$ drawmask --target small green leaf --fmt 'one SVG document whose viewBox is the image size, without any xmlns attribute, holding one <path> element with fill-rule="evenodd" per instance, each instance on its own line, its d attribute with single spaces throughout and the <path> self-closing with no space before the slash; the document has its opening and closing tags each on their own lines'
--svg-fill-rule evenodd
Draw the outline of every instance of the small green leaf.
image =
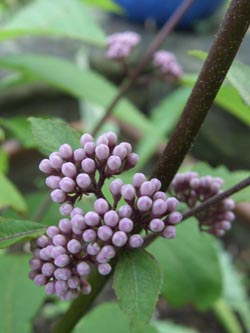
<svg viewBox="0 0 250 333">
<path fill-rule="evenodd" d="M 0 148 L 0 174 L 1 172 L 5 174 L 8 170 L 9 162 L 9 157 L 6 151 L 5 151 Z"/>
<path fill-rule="evenodd" d="M 4 174 L 0 172 L 0 182 L 1 186 L 0 191 L 0 208 L 3 208 L 10 207 L 14 210 L 21 213 L 25 213 L 27 209 L 26 204 L 22 196 L 18 190 L 14 185 Z"/>
<path fill-rule="evenodd" d="M 29 119 L 31 123 L 32 131 L 35 139 L 38 145 L 40 150 L 45 154 L 49 154 L 54 151 L 57 151 L 62 144 L 68 143 L 74 150 L 80 146 L 80 141 L 79 143 L 80 136 L 77 131 L 76 131 L 65 122 L 59 119 L 47 119 L 35 118 L 31 117 Z"/>
<path fill-rule="evenodd" d="M 158 239 L 149 247 L 149 251 L 153 254 L 158 261 L 160 265 L 164 275 L 162 291 L 168 302 L 174 306 L 181 306 L 191 303 L 202 309 L 209 308 L 222 293 L 222 280 L 221 269 L 215 241 L 210 235 L 199 232 L 196 220 L 192 218 L 180 225 L 177 231 L 177 237 L 173 240 Z"/>
<path fill-rule="evenodd" d="M 132 327 L 147 323 L 150 319 L 155 308 L 156 303 L 160 291 L 161 283 L 161 274 L 158 263 L 155 260 L 147 251 L 141 249 L 133 251 L 123 252 L 120 257 L 115 271 L 114 288 L 118 298 L 119 304 L 122 310 L 128 317 Z"/>
<path fill-rule="evenodd" d="M 28 240 L 29 239 L 36 238 L 45 232 L 45 230 L 44 226 L 38 223 L 30 221 L 22 220 L 7 219 L 0 217 L 0 248 L 4 248 L 16 243 L 20 241 Z"/>
</svg>

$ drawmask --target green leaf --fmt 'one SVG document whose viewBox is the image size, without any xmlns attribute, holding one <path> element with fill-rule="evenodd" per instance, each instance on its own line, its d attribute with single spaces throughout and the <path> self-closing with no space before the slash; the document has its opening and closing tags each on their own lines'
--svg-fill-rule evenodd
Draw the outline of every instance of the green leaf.
<svg viewBox="0 0 250 333">
<path fill-rule="evenodd" d="M 163 272 L 164 277 L 163 282 L 162 293 L 170 304 L 174 306 L 182 306 L 190 303 L 201 309 L 205 309 L 211 306 L 217 298 L 221 296 L 222 292 L 222 278 L 220 264 L 217 251 L 215 244 L 215 240 L 210 235 L 199 232 L 196 220 L 192 218 L 180 225 L 177 231 L 177 237 L 173 240 L 158 239 L 149 247 L 149 251 L 153 254 L 159 263 Z"/>
<path fill-rule="evenodd" d="M 198 331 L 194 329 L 188 328 L 184 326 L 180 325 L 178 325 L 169 321 L 152 321 L 152 325 L 156 328 L 158 333 L 198 333 Z"/>
<path fill-rule="evenodd" d="M 26 204 L 22 196 L 18 190 L 14 185 L 4 174 L 0 172 L 0 182 L 1 186 L 0 191 L 0 208 L 3 208 L 10 207 L 14 210 L 21 213 L 25 213 L 27 209 Z"/>
<path fill-rule="evenodd" d="M 40 150 L 45 154 L 49 154 L 54 151 L 57 151 L 62 144 L 67 143 L 74 149 L 78 148 L 81 144 L 79 142 L 80 136 L 77 131 L 76 131 L 65 122 L 59 119 L 47 119 L 35 118 L 31 117 L 29 119 L 31 123 L 32 131 L 35 139 L 38 145 Z"/>
<path fill-rule="evenodd" d="M 90 14 L 89 9 L 85 4 L 78 0 L 38 0 L 29 4 L 28 4 L 10 19 L 9 19 L 5 25 L 1 27 L 0 36 L 0 40 L 3 40 L 28 35 L 38 35 L 57 36 L 83 40 L 86 42 L 96 44 L 105 44 L 105 36 L 101 29 L 94 21 Z"/>
<path fill-rule="evenodd" d="M 7 58 L 0 58 L 0 67 L 19 70 L 23 73 L 36 76 L 36 79 L 56 87 L 66 92 L 79 99 L 88 101 L 107 108 L 118 92 L 117 88 L 111 83 L 101 76 L 94 72 L 89 70 L 81 70 L 74 64 L 68 61 L 48 56 L 24 55 L 10 56 Z M 136 127 L 144 132 L 148 132 L 154 129 L 148 120 L 132 103 L 125 99 L 121 99 L 119 103 L 113 112 L 113 114 L 121 120 Z"/>
<path fill-rule="evenodd" d="M 16 243 L 20 241 L 28 240 L 29 239 L 36 238 L 45 232 L 45 230 L 44 226 L 38 223 L 30 221 L 23 220 L 5 219 L 1 217 L 0 218 L 0 248 L 4 248 Z"/>
<path fill-rule="evenodd" d="M 246 170 L 230 171 L 224 166 L 219 166 L 215 168 L 212 167 L 205 163 L 201 162 L 193 166 L 193 170 L 199 173 L 200 176 L 210 175 L 214 177 L 221 177 L 224 181 L 223 189 L 225 190 L 233 186 L 239 182 L 243 180 L 250 175 L 250 172 Z M 248 202 L 250 199 L 250 185 L 246 188 L 238 192 L 232 196 L 236 203 L 237 202 Z"/>
<path fill-rule="evenodd" d="M 25 255 L 12 255 L 9 254 L 0 256 L 0 274 L 1 278 L 0 289 L 1 300 L 0 305 L 0 332 L 9 333 L 32 333 L 32 321 L 40 307 L 45 294 L 43 289 L 36 286 L 33 281 L 29 280 L 28 276 L 29 270 L 28 264 L 29 256 Z"/>
<path fill-rule="evenodd" d="M 118 298 L 119 304 L 122 310 L 127 316 L 132 326 L 137 327 L 135 326 L 147 323 L 150 319 L 155 308 L 156 303 L 160 291 L 161 283 L 161 274 L 158 263 L 155 260 L 149 253 L 141 249 L 136 251 L 123 252 L 120 257 L 115 271 L 114 286 L 115 291 Z"/>
<path fill-rule="evenodd" d="M 84 2 L 89 5 L 98 7 L 102 9 L 116 13 L 121 13 L 123 11 L 122 8 L 115 3 L 111 0 L 81 0 Z"/>
<path fill-rule="evenodd" d="M 9 157 L 7 153 L 7 152 L 0 148 L 0 173 L 4 173 L 4 174 L 8 171 L 9 161 Z"/>
</svg>

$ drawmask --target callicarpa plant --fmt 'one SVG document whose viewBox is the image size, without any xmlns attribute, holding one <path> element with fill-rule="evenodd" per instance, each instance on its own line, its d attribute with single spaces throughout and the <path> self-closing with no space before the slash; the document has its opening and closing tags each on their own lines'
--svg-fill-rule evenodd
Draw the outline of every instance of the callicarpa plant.
<svg viewBox="0 0 250 333">
<path fill-rule="evenodd" d="M 199 333 L 199 327 L 191 320 L 190 328 L 176 326 L 169 319 L 172 310 L 184 314 L 185 306 L 197 316 L 209 309 L 212 332 L 233 333 L 250 332 L 249 307 L 246 290 L 221 240 L 230 237 L 238 226 L 239 203 L 249 201 L 250 191 L 249 171 L 228 171 L 224 166 L 214 168 L 199 162 L 186 163 L 185 159 L 216 97 L 224 105 L 235 115 L 240 107 L 239 117 L 249 124 L 249 116 L 243 112 L 249 110 L 250 100 L 247 87 L 249 67 L 233 61 L 250 24 L 250 0 L 232 0 L 208 54 L 193 52 L 205 61 L 196 81 L 186 76 L 177 56 L 161 45 L 196 0 L 183 0 L 180 5 L 139 58 L 138 63 L 132 59 L 143 47 L 143 36 L 133 31 L 116 32 L 106 37 L 98 25 L 93 23 L 88 7 L 93 2 L 86 0 L 38 0 L 29 5 L 0 32 L 0 39 L 29 34 L 63 36 L 62 31 L 67 30 L 64 36 L 104 47 L 102 55 L 106 63 L 120 69 L 125 77 L 119 89 L 91 68 L 82 70 L 65 60 L 35 55 L 22 55 L 0 58 L 0 67 L 19 72 L 1 84 L 1 88 L 17 85 L 26 80 L 29 84 L 39 80 L 67 92 L 81 103 L 81 107 L 91 115 L 70 124 L 57 118 L 30 117 L 21 123 L 22 131 L 18 122 L 13 124 L 0 118 L 0 123 L 11 131 L 17 131 L 20 140 L 24 140 L 29 154 L 36 149 L 46 157 L 35 156 L 38 178 L 33 182 L 37 192 L 26 195 L 28 206 L 14 186 L 5 176 L 6 158 L 0 148 L 0 182 L 6 193 L 6 197 L 0 193 L 0 249 L 0 270 L 1 274 L 0 293 L 4 295 L 0 303 L 0 332 L 21 333 L 70 333 L 116 332 L 127 333 Z M 179 87 L 147 118 L 125 97 L 132 88 L 146 88 L 157 80 L 162 85 L 172 84 Z M 20 145 L 12 141 L 2 146 L 12 154 L 14 150 L 20 153 Z M 109 1 L 105 2 L 93 1 L 105 7 L 119 9 Z M 29 138 L 25 142 L 23 128 L 30 129 Z M 66 14 L 63 24 L 58 18 L 64 10 Z M 180 86 L 192 80 L 192 89 Z M 163 150 L 160 146 L 167 135 L 167 143 Z M 24 171 L 33 178 L 33 168 Z M 0 139 L 4 141 L 4 131 L 0 131 Z"/>
</svg>

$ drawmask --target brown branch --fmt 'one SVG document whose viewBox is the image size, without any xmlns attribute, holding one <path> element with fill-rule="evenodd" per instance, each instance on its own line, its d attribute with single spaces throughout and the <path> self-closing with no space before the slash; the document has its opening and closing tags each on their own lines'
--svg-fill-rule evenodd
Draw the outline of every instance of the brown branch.
<svg viewBox="0 0 250 333">
<path fill-rule="evenodd" d="M 166 23 L 156 36 L 150 45 L 144 56 L 138 65 L 138 66 L 132 73 L 130 78 L 123 81 L 117 94 L 114 99 L 109 106 L 108 106 L 104 115 L 98 123 L 93 131 L 92 135 L 96 135 L 97 133 L 108 118 L 119 101 L 126 93 L 138 78 L 140 74 L 150 62 L 153 55 L 162 44 L 188 9 L 195 0 L 183 0 L 181 4 Z"/>
<path fill-rule="evenodd" d="M 231 3 L 210 51 L 190 96 L 175 130 L 170 139 L 153 172 L 153 177 L 157 177 L 161 180 L 163 189 L 166 190 L 180 166 L 184 158 L 188 152 L 212 104 L 215 97 L 223 82 L 237 52 L 250 23 L 250 0 L 233 0 Z"/>
</svg>

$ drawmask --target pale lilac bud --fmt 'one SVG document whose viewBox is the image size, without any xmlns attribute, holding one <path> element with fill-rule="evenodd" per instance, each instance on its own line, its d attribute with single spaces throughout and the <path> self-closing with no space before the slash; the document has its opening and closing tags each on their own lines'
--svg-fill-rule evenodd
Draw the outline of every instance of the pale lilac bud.
<svg viewBox="0 0 250 333">
<path fill-rule="evenodd" d="M 181 222 L 182 220 L 182 214 L 178 212 L 174 212 L 170 213 L 167 219 L 168 223 L 173 224 L 177 224 Z"/>
<path fill-rule="evenodd" d="M 78 235 L 78 236 L 82 235 L 83 230 L 72 226 L 72 231 L 74 235 Z"/>
<path fill-rule="evenodd" d="M 83 216 L 84 214 L 83 210 L 79 207 L 74 208 L 71 212 L 70 215 L 73 219 L 73 216 L 78 215 L 82 215 Z"/>
<path fill-rule="evenodd" d="M 88 212 L 85 216 L 85 223 L 89 226 L 93 227 L 98 226 L 100 222 L 100 218 L 98 214 L 95 212 L 92 211 Z"/>
<path fill-rule="evenodd" d="M 145 212 L 149 210 L 152 206 L 152 200 L 147 196 L 143 196 L 139 198 L 137 202 L 137 207 L 141 212 Z"/>
<path fill-rule="evenodd" d="M 80 139 L 80 142 L 83 147 L 85 146 L 85 144 L 89 142 L 93 142 L 94 140 L 93 138 L 90 134 L 86 133 L 82 135 Z"/>
<path fill-rule="evenodd" d="M 109 151 L 109 147 L 107 145 L 103 144 L 98 144 L 100 145 L 97 145 L 95 150 L 96 156 L 100 161 L 104 161 L 108 159 L 110 153 Z"/>
<path fill-rule="evenodd" d="M 137 248 L 141 247 L 144 241 L 141 235 L 139 234 L 136 234 L 132 235 L 129 239 L 129 246 L 132 248 Z"/>
<path fill-rule="evenodd" d="M 63 254 L 66 254 L 66 249 L 64 247 L 60 246 L 56 246 L 51 250 L 51 254 L 52 258 L 56 259 L 59 256 Z"/>
<path fill-rule="evenodd" d="M 45 287 L 45 290 L 48 295 L 51 295 L 55 293 L 55 283 L 52 281 L 51 281 L 47 283 Z"/>
<path fill-rule="evenodd" d="M 81 162 L 86 156 L 85 150 L 81 148 L 77 149 L 74 152 L 74 161 L 77 162 Z"/>
<path fill-rule="evenodd" d="M 64 236 L 60 234 L 56 235 L 55 235 L 52 240 L 53 240 L 53 244 L 56 246 L 62 246 L 66 245 L 66 240 Z"/>
<path fill-rule="evenodd" d="M 30 260 L 29 263 L 30 267 L 33 271 L 38 270 L 41 268 L 42 264 L 41 260 L 34 258 Z"/>
<path fill-rule="evenodd" d="M 230 230 L 232 226 L 230 222 L 228 221 L 222 221 L 217 223 L 214 225 L 220 229 L 222 229 L 226 231 Z"/>
<path fill-rule="evenodd" d="M 76 276 L 72 276 L 68 279 L 68 283 L 67 281 L 69 288 L 75 289 L 79 287 L 80 283 L 80 281 L 78 277 Z"/>
<path fill-rule="evenodd" d="M 71 276 L 71 270 L 68 268 L 57 268 L 54 273 L 55 278 L 58 280 L 62 280 L 67 281 Z"/>
<path fill-rule="evenodd" d="M 94 243 L 92 244 L 88 244 L 87 249 L 87 253 L 93 256 L 97 255 L 100 251 L 100 245 L 99 247 L 98 243 Z"/>
<path fill-rule="evenodd" d="M 198 177 L 194 177 L 196 178 L 191 179 L 189 183 L 191 188 L 194 189 L 198 189 L 200 185 L 200 181 Z"/>
<path fill-rule="evenodd" d="M 104 264 L 99 264 L 98 267 L 98 272 L 102 275 L 107 275 L 111 272 L 112 268 L 110 264 L 106 263 L 102 263 Z"/>
<path fill-rule="evenodd" d="M 50 226 L 50 228 L 49 226 L 46 232 L 49 237 L 52 238 L 56 235 L 59 234 L 60 230 L 59 231 L 58 227 L 54 226 Z"/>
<path fill-rule="evenodd" d="M 121 158 L 118 156 L 110 156 L 107 161 L 107 165 L 110 170 L 114 172 L 118 171 L 120 168 L 122 164 Z"/>
<path fill-rule="evenodd" d="M 230 222 L 231 222 L 235 219 L 235 215 L 234 213 L 230 211 L 226 211 L 225 213 L 219 215 L 220 218 L 221 216 L 221 218 Z"/>
<path fill-rule="evenodd" d="M 114 149 L 112 153 L 114 156 L 118 156 L 122 161 L 127 155 L 127 149 L 124 147 L 120 145 L 117 145 Z"/>
<path fill-rule="evenodd" d="M 51 277 L 53 274 L 55 270 L 55 266 L 51 263 L 47 263 L 43 264 L 43 265 L 41 269 L 43 275 L 47 277 Z"/>
<path fill-rule="evenodd" d="M 171 197 L 167 199 L 166 202 L 168 207 L 168 211 L 170 211 L 171 212 L 176 210 L 179 204 L 179 202 L 176 198 L 172 197 Z"/>
<path fill-rule="evenodd" d="M 70 178 L 74 178 L 77 174 L 77 170 L 74 164 L 70 162 L 67 162 L 62 165 L 61 170 L 64 175 L 65 176 Z"/>
<path fill-rule="evenodd" d="M 157 233 L 158 232 L 164 231 L 163 230 L 165 226 L 164 222 L 160 219 L 153 219 L 149 224 L 149 226 L 150 230 Z"/>
<path fill-rule="evenodd" d="M 142 173 L 136 173 L 133 177 L 133 179 L 132 183 L 134 187 L 139 188 L 140 188 L 140 187 L 142 184 L 143 183 L 146 181 L 146 176 Z"/>
<path fill-rule="evenodd" d="M 115 197 L 119 196 L 121 192 L 121 188 L 123 184 L 122 180 L 120 179 L 116 179 L 110 183 L 110 191 L 114 197 Z"/>
<path fill-rule="evenodd" d="M 161 187 L 161 183 L 159 179 L 155 178 L 153 178 L 149 181 L 154 185 L 155 189 L 155 191 L 159 191 Z"/>
<path fill-rule="evenodd" d="M 153 202 L 152 210 L 152 214 L 155 216 L 162 216 L 166 213 L 167 209 L 168 208 L 167 203 L 166 201 L 161 199 L 158 199 Z"/>
<path fill-rule="evenodd" d="M 96 168 L 96 164 L 94 160 L 90 158 L 85 158 L 82 162 L 81 164 L 83 171 L 89 174 L 91 174 L 95 172 Z"/>
<path fill-rule="evenodd" d="M 174 226 L 167 226 L 163 231 L 162 233 L 163 237 L 168 238 L 166 239 L 171 239 L 175 238 L 176 234 L 176 230 Z"/>
<path fill-rule="evenodd" d="M 66 292 L 67 292 L 68 288 L 67 282 L 66 281 L 58 280 L 60 281 L 56 281 L 55 284 L 55 294 L 60 297 L 62 295 Z"/>
<path fill-rule="evenodd" d="M 49 174 L 54 171 L 53 170 L 53 169 L 51 165 L 49 160 L 48 159 L 44 159 L 40 162 L 39 167 L 40 171 L 44 172 L 43 173 Z"/>
<path fill-rule="evenodd" d="M 45 248 L 44 248 L 40 250 L 40 258 L 45 261 L 49 260 L 50 258 L 50 253 L 47 252 L 49 251 Z"/>
<path fill-rule="evenodd" d="M 57 153 L 54 152 L 49 155 L 49 159 L 51 166 L 55 169 L 60 169 L 64 161 L 63 160 L 61 156 Z"/>
<path fill-rule="evenodd" d="M 100 252 L 99 252 L 96 257 L 96 261 L 99 263 L 107 263 L 110 259 L 104 254 Z"/>
<path fill-rule="evenodd" d="M 85 152 L 87 156 L 94 156 L 95 154 L 95 150 L 96 146 L 94 142 L 87 142 L 84 147 Z"/>
<path fill-rule="evenodd" d="M 59 187 L 59 183 L 61 179 L 61 177 L 57 176 L 48 176 L 45 181 L 46 184 L 49 188 L 54 189 L 58 189 Z"/>
<path fill-rule="evenodd" d="M 63 159 L 68 160 L 72 158 L 73 154 L 72 147 L 68 144 L 64 144 L 60 146 L 59 151 L 58 151 L 60 155 Z"/>
<path fill-rule="evenodd" d="M 80 229 L 82 230 L 86 228 L 86 225 L 85 220 L 83 215 L 77 214 L 73 216 L 71 220 L 71 223 L 74 228 Z"/>
<path fill-rule="evenodd" d="M 152 196 L 155 191 L 155 187 L 153 183 L 150 182 L 152 181 L 146 181 L 143 183 L 142 184 L 140 188 L 140 192 L 141 196 Z"/>
<path fill-rule="evenodd" d="M 103 135 L 99 136 L 96 141 L 97 146 L 98 145 L 103 144 L 108 145 L 109 142 L 108 139 L 104 133 Z"/>
<path fill-rule="evenodd" d="M 115 257 L 116 253 L 116 252 L 113 246 L 109 245 L 107 245 L 102 248 L 100 253 L 109 260 Z"/>
<path fill-rule="evenodd" d="M 111 132 L 107 132 L 106 135 L 106 136 L 108 140 L 108 145 L 112 147 L 116 145 L 117 141 L 117 137 L 116 133 L 109 131 Z"/>
<path fill-rule="evenodd" d="M 86 276 L 90 274 L 90 267 L 87 263 L 83 261 L 84 262 L 81 262 L 78 264 L 76 269 L 80 276 Z"/>
<path fill-rule="evenodd" d="M 130 218 L 132 215 L 133 211 L 130 205 L 124 205 L 120 207 L 119 210 L 119 216 L 123 218 L 124 217 Z"/>
<path fill-rule="evenodd" d="M 100 239 L 104 241 L 106 241 L 110 239 L 112 237 L 113 233 L 112 229 L 110 227 L 106 226 L 102 226 L 98 228 L 97 234 Z"/>
<path fill-rule="evenodd" d="M 124 218 L 120 220 L 119 225 L 119 230 L 124 232 L 126 233 L 130 233 L 133 229 L 133 225 L 134 227 L 133 221 L 128 218 Z"/>
<path fill-rule="evenodd" d="M 56 266 L 61 267 L 61 268 L 66 266 L 70 263 L 70 259 L 68 255 L 66 254 L 62 254 L 56 257 L 54 262 Z"/>
<path fill-rule="evenodd" d="M 127 185 L 123 185 L 121 188 L 121 194 L 126 201 L 132 201 L 135 197 L 135 189 L 132 185 L 128 184 Z"/>
<path fill-rule="evenodd" d="M 65 201 L 66 200 L 66 196 L 65 192 L 59 189 L 56 189 L 52 191 L 50 195 L 52 200 L 53 201 L 59 203 L 61 203 Z"/>
<path fill-rule="evenodd" d="M 159 199 L 161 199 L 165 201 L 166 199 L 166 194 L 164 192 L 160 191 L 156 192 L 153 196 L 153 200 L 155 201 Z"/>
<path fill-rule="evenodd" d="M 79 187 L 84 190 L 88 189 L 88 187 L 89 187 L 91 183 L 91 179 L 88 174 L 84 173 L 82 173 L 78 175 L 76 179 L 76 182 Z"/>
<path fill-rule="evenodd" d="M 139 161 L 139 157 L 138 154 L 134 153 L 132 153 L 128 155 L 127 160 L 128 162 L 130 167 L 134 167 L 138 162 Z"/>
<path fill-rule="evenodd" d="M 63 216 L 67 216 L 70 215 L 70 214 L 73 209 L 73 208 L 72 204 L 68 203 L 64 203 L 60 206 L 59 210 L 60 212 Z"/>
<path fill-rule="evenodd" d="M 96 235 L 97 237 L 96 231 L 92 229 L 88 229 L 84 231 L 82 235 L 83 240 L 86 242 L 90 243 L 95 241 L 96 239 Z"/>
<path fill-rule="evenodd" d="M 62 232 L 68 234 L 66 233 L 70 233 L 72 229 L 71 221 L 70 220 L 65 218 L 66 219 L 61 219 L 59 222 L 59 227 Z"/>
<path fill-rule="evenodd" d="M 44 275 L 40 274 L 39 274 L 35 276 L 34 281 L 36 285 L 41 286 L 45 285 L 47 280 L 46 281 L 46 277 Z"/>
<path fill-rule="evenodd" d="M 39 247 L 43 248 L 50 244 L 50 242 L 47 236 L 43 235 L 39 237 L 36 241 L 36 243 Z"/>
<path fill-rule="evenodd" d="M 67 248 L 70 253 L 75 254 L 79 253 L 80 252 L 82 248 L 81 244 L 78 240 L 74 239 L 73 239 L 69 241 L 67 245 Z"/>
<path fill-rule="evenodd" d="M 104 219 L 104 223 L 108 226 L 112 227 L 116 227 L 118 223 L 119 219 L 118 214 L 113 210 L 109 210 L 106 214 L 105 212 Z"/>
<path fill-rule="evenodd" d="M 59 184 L 59 185 L 61 189 L 62 190 L 67 193 L 73 192 L 75 189 L 76 185 L 74 181 L 70 178 L 69 177 L 65 177 L 63 178 L 62 178 Z"/>
<path fill-rule="evenodd" d="M 223 199 L 222 205 L 223 203 L 223 208 L 226 210 L 233 210 L 235 207 L 235 203 L 233 199 L 229 198 L 228 198 L 224 200 Z"/>
<path fill-rule="evenodd" d="M 109 206 L 108 202 L 104 199 L 102 198 L 100 198 L 96 200 L 94 204 L 94 208 L 97 213 L 101 215 L 103 215 L 109 210 Z"/>
<path fill-rule="evenodd" d="M 120 145 L 120 146 L 125 148 L 126 149 L 128 154 L 130 154 L 132 151 L 132 147 L 130 143 L 126 142 L 122 142 Z"/>
<path fill-rule="evenodd" d="M 112 239 L 112 243 L 117 247 L 123 247 L 126 243 L 128 239 L 128 238 L 125 232 L 121 231 L 118 231 L 114 233 Z"/>
</svg>

